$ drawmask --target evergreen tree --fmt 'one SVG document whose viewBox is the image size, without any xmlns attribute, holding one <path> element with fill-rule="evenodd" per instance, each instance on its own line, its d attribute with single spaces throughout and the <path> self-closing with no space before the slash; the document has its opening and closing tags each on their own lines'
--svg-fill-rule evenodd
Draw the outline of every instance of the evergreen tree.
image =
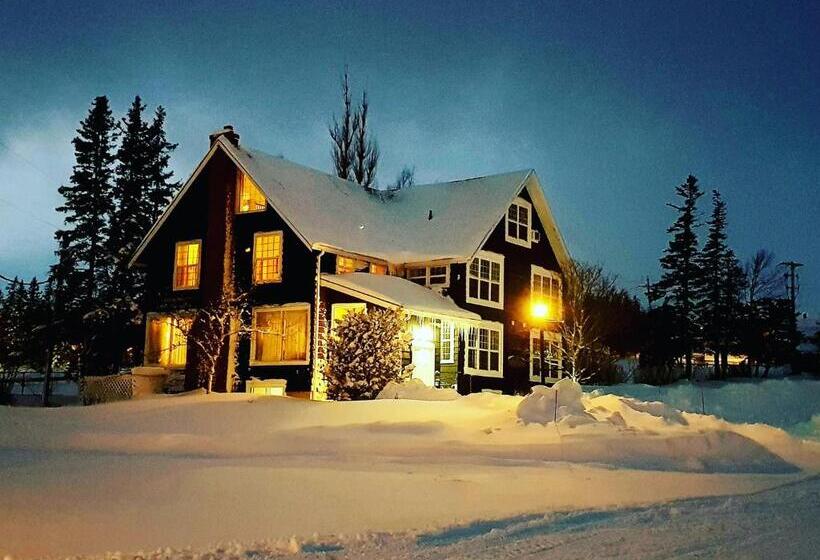
<svg viewBox="0 0 820 560">
<path fill-rule="evenodd" d="M 338 177 L 356 182 L 369 191 L 375 190 L 376 186 L 375 182 L 379 156 L 378 146 L 368 131 L 368 123 L 369 103 L 366 90 L 363 93 L 360 105 L 354 110 L 351 96 L 348 72 L 346 68 L 342 80 L 343 111 L 341 119 L 334 118 L 329 130 L 332 142 L 331 154 L 335 172 Z"/>
<path fill-rule="evenodd" d="M 705 347 L 714 354 L 715 373 L 719 373 L 720 353 L 728 345 L 728 300 L 727 295 L 729 276 L 729 261 L 730 253 L 727 243 L 726 227 L 727 221 L 726 204 L 717 190 L 712 190 L 712 213 L 708 223 L 708 235 L 702 251 L 698 256 L 697 261 L 701 274 L 698 280 L 699 310 L 698 317 L 703 330 Z"/>
<path fill-rule="evenodd" d="M 3 308 L 3 321 L 5 329 L 4 344 L 4 351 L 0 358 L 0 367 L 6 373 L 14 373 L 20 370 L 26 363 L 26 346 L 29 336 L 27 320 L 27 304 L 28 296 L 26 287 L 23 281 L 15 277 L 7 287 Z"/>
<path fill-rule="evenodd" d="M 158 219 L 179 187 L 179 183 L 172 180 L 173 172 L 169 170 L 169 162 L 171 153 L 176 149 L 177 144 L 168 142 L 165 130 L 166 113 L 164 107 L 158 106 L 155 112 L 154 118 L 147 130 L 148 154 L 149 152 L 146 196 L 147 200 L 149 221 L 149 227 Z"/>
<path fill-rule="evenodd" d="M 64 333 L 73 339 L 75 351 L 82 359 L 83 369 L 88 370 L 92 365 L 95 350 L 90 343 L 96 333 L 87 331 L 84 322 L 85 315 L 105 307 L 105 297 L 110 291 L 112 259 L 108 237 L 110 233 L 110 218 L 114 210 L 113 187 L 116 129 L 107 97 L 101 95 L 93 101 L 88 116 L 81 122 L 77 137 L 73 139 L 76 160 L 69 185 L 58 188 L 66 202 L 57 210 L 65 214 L 65 229 L 57 231 L 55 235 L 59 244 L 57 265 L 52 268 L 52 276 L 58 296 L 66 298 L 57 305 L 63 315 L 59 317 L 64 327 Z"/>
<path fill-rule="evenodd" d="M 698 262 L 698 246 L 697 229 L 700 225 L 697 213 L 697 201 L 703 194 L 695 177 L 690 174 L 684 182 L 676 188 L 676 193 L 682 201 L 680 205 L 667 204 L 678 211 L 678 218 L 666 231 L 673 235 L 660 261 L 663 272 L 660 284 L 664 291 L 666 303 L 670 308 L 675 319 L 675 341 L 680 353 L 685 358 L 685 370 L 687 377 L 692 377 L 692 356 L 697 333 L 696 309 L 697 297 L 697 287 L 700 275 L 700 268 Z"/>
</svg>

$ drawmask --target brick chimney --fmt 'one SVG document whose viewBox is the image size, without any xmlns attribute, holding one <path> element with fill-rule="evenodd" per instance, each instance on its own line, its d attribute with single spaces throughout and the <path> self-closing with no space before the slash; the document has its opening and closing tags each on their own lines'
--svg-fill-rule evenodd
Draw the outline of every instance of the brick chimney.
<svg viewBox="0 0 820 560">
<path fill-rule="evenodd" d="M 219 137 L 223 136 L 233 144 L 238 147 L 240 135 L 234 131 L 233 125 L 227 124 L 221 129 L 213 132 L 209 135 L 210 145 L 211 147 Z"/>
</svg>

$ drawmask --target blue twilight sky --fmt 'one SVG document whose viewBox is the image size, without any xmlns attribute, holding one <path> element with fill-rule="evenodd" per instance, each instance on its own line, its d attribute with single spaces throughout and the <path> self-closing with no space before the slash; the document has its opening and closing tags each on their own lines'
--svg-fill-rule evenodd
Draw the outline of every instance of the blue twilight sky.
<svg viewBox="0 0 820 560">
<path fill-rule="evenodd" d="M 207 147 L 207 132 L 233 122 L 246 144 L 321 169 L 330 170 L 327 123 L 339 104 L 338 81 L 342 67 L 348 63 L 356 91 L 365 86 L 372 100 L 372 124 L 383 154 L 378 180 L 389 183 L 404 163 L 415 165 L 418 182 L 445 180 L 534 167 L 541 178 L 573 256 L 606 265 L 632 290 L 646 274 L 655 278 L 673 214 L 664 204 L 689 172 L 699 177 L 705 189 L 719 188 L 728 202 L 731 243 L 744 258 L 761 246 L 773 250 L 778 258 L 803 261 L 801 302 L 806 309 L 820 312 L 820 188 L 820 2 L 552 2 L 548 3 L 348 2 L 48 2 L 5 0 L 0 8 L 0 274 L 44 275 L 52 259 L 54 226 L 59 223 L 57 187 L 68 179 L 73 157 L 70 141 L 93 96 L 107 94 L 120 114 L 137 93 L 152 107 L 166 106 L 170 139 L 179 143 L 172 165 L 179 178 L 185 178 Z"/>
</svg>

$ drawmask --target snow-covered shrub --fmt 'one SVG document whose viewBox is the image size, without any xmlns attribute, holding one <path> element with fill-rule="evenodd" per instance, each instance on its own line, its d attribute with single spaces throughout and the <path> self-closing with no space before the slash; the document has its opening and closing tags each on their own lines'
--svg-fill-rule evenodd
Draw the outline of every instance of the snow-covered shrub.
<svg viewBox="0 0 820 560">
<path fill-rule="evenodd" d="M 407 333 L 407 320 L 401 310 L 371 310 L 367 312 L 352 312 L 346 315 L 344 319 L 335 325 L 333 334 L 328 338 L 328 358 L 326 373 L 328 396 L 333 399 L 344 400 L 354 400 L 373 399 L 391 381 L 400 381 L 404 376 L 402 368 L 402 354 L 409 344 Z"/>
<path fill-rule="evenodd" d="M 426 385 L 419 379 L 408 379 L 402 382 L 390 381 L 381 391 L 376 398 L 379 399 L 397 399 L 427 401 L 447 401 L 459 399 L 459 394 L 453 389 L 440 389 Z"/>
<path fill-rule="evenodd" d="M 564 378 L 551 387 L 539 385 L 534 386 L 531 393 L 522 400 L 517 409 L 517 416 L 524 423 L 537 423 L 544 424 L 569 417 L 582 417 L 586 415 L 581 398 L 583 393 L 580 384 L 569 378 Z"/>
</svg>

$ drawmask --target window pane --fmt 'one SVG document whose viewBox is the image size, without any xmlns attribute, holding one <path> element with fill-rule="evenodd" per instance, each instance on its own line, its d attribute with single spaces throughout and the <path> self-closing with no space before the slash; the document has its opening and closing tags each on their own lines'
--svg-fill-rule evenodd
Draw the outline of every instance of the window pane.
<svg viewBox="0 0 820 560">
<path fill-rule="evenodd" d="M 495 371 L 499 371 L 499 352 L 490 352 L 490 358 L 489 369 Z"/>
<path fill-rule="evenodd" d="M 499 285 L 497 284 L 492 284 L 491 287 L 490 300 L 494 302 L 499 302 L 500 300 L 500 292 Z"/>
<path fill-rule="evenodd" d="M 497 331 L 490 331 L 490 344 L 489 349 L 497 351 L 499 349 L 500 333 Z"/>
<path fill-rule="evenodd" d="M 499 282 L 500 280 L 500 264 L 498 263 L 493 262 L 492 264 L 491 262 L 491 274 L 490 279 L 494 282 Z"/>
<path fill-rule="evenodd" d="M 306 360 L 307 356 L 307 328 L 308 314 L 307 309 L 299 309 L 297 310 L 289 310 L 283 312 L 284 320 L 284 339 L 283 360 L 287 361 L 298 360 Z"/>
<path fill-rule="evenodd" d="M 479 362 L 478 369 L 483 370 L 487 370 L 489 365 L 489 352 L 485 350 L 479 350 Z"/>
<path fill-rule="evenodd" d="M 478 290 L 478 280 L 471 278 L 469 281 L 469 296 L 473 298 L 477 298 L 479 297 Z"/>
<path fill-rule="evenodd" d="M 519 223 L 524 225 L 528 225 L 529 221 L 529 213 L 528 208 L 522 206 L 518 208 L 518 219 Z"/>
<path fill-rule="evenodd" d="M 509 207 L 508 214 L 509 221 L 510 220 L 515 222 L 518 218 L 518 206 L 514 204 Z"/>
</svg>

